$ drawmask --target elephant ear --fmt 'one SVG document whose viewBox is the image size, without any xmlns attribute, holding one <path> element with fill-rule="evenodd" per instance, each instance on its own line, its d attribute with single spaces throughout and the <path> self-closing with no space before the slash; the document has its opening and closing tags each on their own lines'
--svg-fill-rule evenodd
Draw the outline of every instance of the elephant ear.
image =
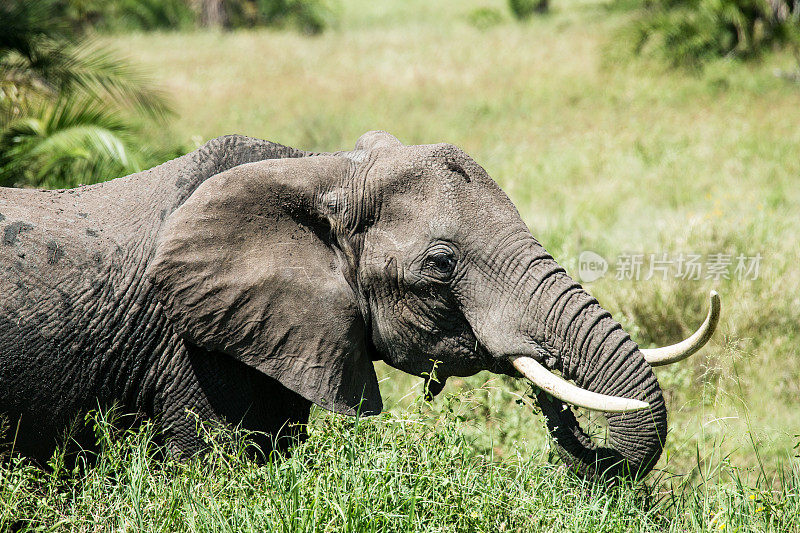
<svg viewBox="0 0 800 533">
<path fill-rule="evenodd" d="M 350 163 L 343 157 L 318 156 L 296 159 L 275 159 L 242 165 L 207 179 L 169 218 L 159 236 L 155 257 L 148 271 L 160 301 L 177 333 L 186 341 L 209 350 L 223 352 L 268 375 L 317 405 L 344 414 L 377 414 L 383 409 L 376 377 L 367 346 L 366 327 L 354 291 L 345 276 L 348 266 L 333 238 L 331 227 L 337 223 L 333 197 L 342 192 Z"/>
</svg>

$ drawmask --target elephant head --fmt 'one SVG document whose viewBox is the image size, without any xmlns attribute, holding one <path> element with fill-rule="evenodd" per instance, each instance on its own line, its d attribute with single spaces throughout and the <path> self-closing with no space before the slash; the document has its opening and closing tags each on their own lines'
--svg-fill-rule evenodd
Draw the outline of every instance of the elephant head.
<svg viewBox="0 0 800 533">
<path fill-rule="evenodd" d="M 511 375 L 524 374 L 539 388 L 538 398 L 550 430 L 565 456 L 582 471 L 598 473 L 647 473 L 659 458 L 667 432 L 666 407 L 651 365 L 673 362 L 689 355 L 707 341 L 716 323 L 720 304 L 714 295 L 711 315 L 698 333 L 680 345 L 650 352 L 640 350 L 614 319 L 560 267 L 530 233 L 511 201 L 479 165 L 452 144 L 406 146 L 385 132 L 370 132 L 360 138 L 354 151 L 247 163 L 207 179 L 170 217 L 160 235 L 150 273 L 161 302 L 177 333 L 190 343 L 228 354 L 280 381 L 286 387 L 321 406 L 344 414 L 374 414 L 383 409 L 371 360 L 381 360 L 408 373 L 427 377 L 435 364 L 440 388 L 447 376 L 468 376 L 485 369 Z M 583 432 L 571 412 L 556 398 L 574 405 L 607 412 L 610 433 L 607 447 L 597 447 Z"/>
</svg>

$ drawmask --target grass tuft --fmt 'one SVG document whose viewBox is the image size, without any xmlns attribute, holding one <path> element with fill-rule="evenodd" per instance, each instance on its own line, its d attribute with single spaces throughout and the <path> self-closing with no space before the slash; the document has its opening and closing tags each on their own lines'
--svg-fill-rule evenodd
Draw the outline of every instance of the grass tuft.
<svg viewBox="0 0 800 533">
<path fill-rule="evenodd" d="M 405 412 L 366 419 L 350 418 L 317 411 L 307 441 L 296 445 L 288 456 L 273 452 L 259 464 L 249 458 L 247 434 L 201 424 L 198 429 L 210 445 L 209 454 L 178 463 L 156 441 L 153 425 L 146 422 L 136 429 L 120 431 L 113 426 L 113 413 L 93 413 L 89 420 L 95 427 L 100 452 L 81 452 L 72 470 L 64 469 L 61 452 L 56 454 L 46 470 L 17 457 L 8 458 L 0 472 L 0 530 L 29 531 L 266 531 L 499 531 L 568 530 L 605 532 L 642 531 L 682 531 L 725 527 L 741 531 L 792 531 L 800 517 L 800 471 L 794 466 L 783 470 L 777 478 L 760 477 L 750 484 L 724 457 L 712 464 L 698 460 L 699 481 L 659 475 L 645 483 L 620 483 L 610 487 L 575 478 L 564 466 L 548 462 L 545 448 L 532 452 L 519 450 L 502 460 L 479 452 L 464 431 L 464 417 L 459 414 L 473 400 L 452 395 L 443 402 L 447 407 L 432 415 L 419 399 Z"/>
</svg>

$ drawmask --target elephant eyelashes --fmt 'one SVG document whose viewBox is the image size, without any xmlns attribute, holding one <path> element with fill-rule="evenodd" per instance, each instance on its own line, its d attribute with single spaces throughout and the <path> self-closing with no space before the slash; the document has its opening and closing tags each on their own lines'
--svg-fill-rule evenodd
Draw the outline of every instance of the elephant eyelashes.
<svg viewBox="0 0 800 533">
<path fill-rule="evenodd" d="M 451 255 L 440 254 L 435 256 L 430 259 L 430 263 L 433 267 L 441 272 L 446 273 L 452 272 L 455 266 L 455 260 Z"/>
<path fill-rule="evenodd" d="M 449 249 L 443 246 L 440 246 L 433 249 L 426 258 L 424 263 L 426 272 L 430 275 L 440 280 L 445 281 L 449 279 L 455 270 L 457 261 L 454 253 Z"/>
</svg>

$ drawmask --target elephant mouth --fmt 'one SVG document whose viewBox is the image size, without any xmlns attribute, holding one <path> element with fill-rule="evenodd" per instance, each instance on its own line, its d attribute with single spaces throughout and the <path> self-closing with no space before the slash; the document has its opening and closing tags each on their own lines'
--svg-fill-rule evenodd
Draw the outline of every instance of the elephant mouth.
<svg viewBox="0 0 800 533">
<path fill-rule="evenodd" d="M 646 463 L 633 466 L 632 461 L 628 460 L 623 453 L 613 446 L 613 423 L 603 416 L 599 419 L 587 417 L 586 422 L 581 423 L 573 410 L 558 400 L 540 391 L 536 396 L 537 402 L 545 419 L 546 425 L 556 446 L 557 453 L 566 465 L 580 474 L 593 478 L 611 478 L 621 475 L 638 477 L 648 472 L 657 460 L 660 453 Z"/>
</svg>

